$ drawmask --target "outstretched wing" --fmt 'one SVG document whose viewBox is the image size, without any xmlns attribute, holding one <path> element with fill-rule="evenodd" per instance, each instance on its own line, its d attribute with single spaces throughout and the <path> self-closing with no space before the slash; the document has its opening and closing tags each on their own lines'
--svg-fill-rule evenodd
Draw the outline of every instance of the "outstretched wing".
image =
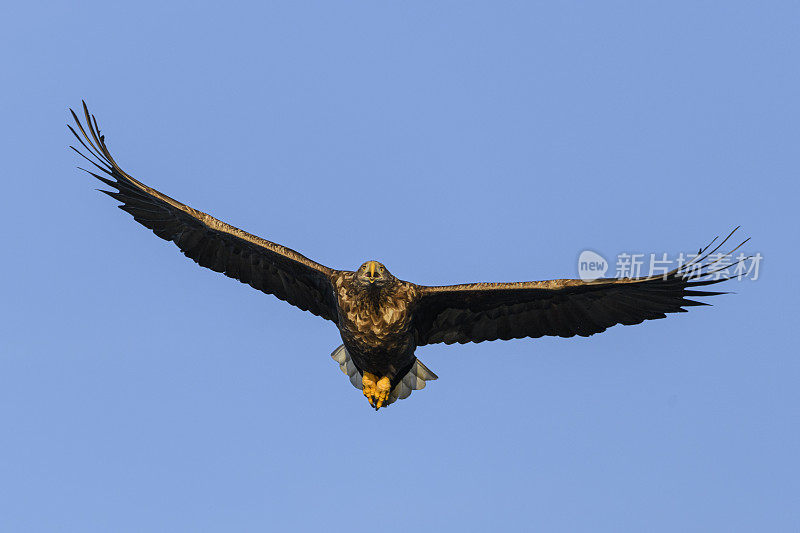
<svg viewBox="0 0 800 533">
<path fill-rule="evenodd" d="M 71 147 L 107 176 L 86 170 L 91 174 L 117 191 L 101 191 L 123 203 L 119 207 L 132 215 L 137 222 L 150 229 L 160 238 L 174 242 L 184 254 L 200 265 L 234 278 L 268 294 L 272 294 L 293 305 L 329 320 L 337 321 L 336 301 L 330 279 L 338 272 L 317 263 L 290 249 L 250 234 L 183 204 L 145 185 L 124 172 L 113 159 L 100 132 L 94 116 L 90 115 L 84 101 L 83 107 L 87 128 L 83 126 L 74 111 L 70 110 L 80 133 L 68 126 L 88 154 Z"/>
<path fill-rule="evenodd" d="M 416 325 L 419 345 L 438 343 L 448 344 L 543 336 L 590 336 L 617 324 L 630 325 L 665 317 L 666 313 L 685 312 L 687 306 L 708 305 L 688 298 L 718 295 L 724 293 L 695 289 L 729 279 L 718 266 L 719 258 L 710 262 L 709 257 L 731 237 L 732 233 L 713 250 L 701 249 L 696 259 L 664 275 L 639 278 L 603 279 L 588 281 L 573 279 L 512 283 L 482 283 L 437 287 L 417 286 L 418 294 Z M 723 256 L 727 257 L 747 241 Z"/>
</svg>

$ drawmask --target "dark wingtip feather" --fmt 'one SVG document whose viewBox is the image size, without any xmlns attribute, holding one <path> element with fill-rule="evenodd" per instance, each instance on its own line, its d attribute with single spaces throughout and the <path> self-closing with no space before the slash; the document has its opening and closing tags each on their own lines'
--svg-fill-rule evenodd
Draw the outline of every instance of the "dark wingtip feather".
<svg viewBox="0 0 800 533">
<path fill-rule="evenodd" d="M 684 290 L 682 294 L 687 295 L 700 297 L 707 296 L 712 296 L 726 294 L 731 293 L 727 291 L 704 291 L 688 290 Z"/>
<path fill-rule="evenodd" d="M 103 177 L 90 171 L 80 168 L 91 175 L 109 186 L 120 189 L 120 184 L 117 182 Z"/>
<path fill-rule="evenodd" d="M 97 188 L 99 189 L 94 189 L 97 191 L 105 194 L 117 200 L 117 198 L 113 197 L 115 196 L 113 195 L 118 193 L 115 191 L 110 191 Z"/>
<path fill-rule="evenodd" d="M 702 302 L 688 299 L 684 298 L 681 302 L 681 306 L 711 306 L 712 304 L 706 302 Z"/>
</svg>

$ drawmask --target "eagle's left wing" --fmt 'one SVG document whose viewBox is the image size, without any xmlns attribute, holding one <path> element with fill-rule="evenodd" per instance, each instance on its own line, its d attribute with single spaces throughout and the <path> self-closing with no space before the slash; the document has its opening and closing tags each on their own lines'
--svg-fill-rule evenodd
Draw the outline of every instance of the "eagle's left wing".
<svg viewBox="0 0 800 533">
<path fill-rule="evenodd" d="M 731 236 L 733 231 L 715 250 L 701 249 L 696 259 L 664 275 L 639 278 L 601 279 L 590 281 L 572 279 L 511 283 L 482 283 L 435 287 L 417 286 L 418 298 L 415 316 L 418 345 L 437 343 L 448 344 L 547 336 L 589 336 L 603 331 L 616 324 L 637 324 L 646 320 L 664 318 L 666 313 L 685 312 L 688 306 L 709 305 L 689 298 L 718 295 L 725 293 L 701 290 L 695 288 L 722 282 L 729 278 L 719 266 L 720 259 L 710 260 L 710 256 Z M 729 256 L 742 245 L 745 241 L 723 257 Z"/>
<path fill-rule="evenodd" d="M 132 215 L 136 221 L 153 231 L 160 238 L 174 242 L 185 255 L 200 265 L 229 276 L 302 309 L 332 321 L 338 321 L 337 304 L 331 281 L 339 272 L 309 259 L 293 250 L 248 233 L 181 203 L 135 179 L 120 168 L 111 156 L 95 120 L 83 103 L 86 124 L 85 129 L 76 114 L 71 112 L 79 132 L 68 126 L 88 154 L 72 148 L 104 174 L 89 173 L 117 191 L 102 191 L 122 203 L 119 207 Z"/>
</svg>

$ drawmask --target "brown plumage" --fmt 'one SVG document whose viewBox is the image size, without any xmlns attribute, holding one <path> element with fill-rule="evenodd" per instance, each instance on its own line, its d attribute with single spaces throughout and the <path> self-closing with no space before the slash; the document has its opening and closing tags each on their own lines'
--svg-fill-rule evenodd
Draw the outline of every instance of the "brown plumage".
<svg viewBox="0 0 800 533">
<path fill-rule="evenodd" d="M 86 129 L 73 111 L 77 131 L 68 126 L 88 154 L 73 148 L 102 173 L 86 171 L 117 191 L 102 191 L 123 204 L 118 206 L 163 239 L 174 242 L 185 255 L 203 267 L 207 267 L 337 324 L 343 344 L 331 354 L 356 387 L 362 389 L 375 410 L 424 387 L 426 382 L 437 377 L 413 355 L 418 346 L 436 343 L 448 344 L 543 336 L 590 336 L 617 324 L 637 324 L 646 320 L 664 318 L 667 313 L 685 312 L 685 307 L 707 304 L 691 299 L 723 293 L 697 289 L 723 281 L 726 277 L 712 277 L 715 262 L 708 259 L 730 236 L 710 252 L 706 246 L 695 261 L 661 276 L 587 281 L 572 279 L 511 283 L 481 283 L 435 287 L 418 285 L 397 279 L 377 261 L 367 261 L 356 271 L 337 270 L 321 265 L 292 250 L 250 234 L 185 205 L 141 183 L 123 171 L 113 159 L 95 121 L 83 103 Z"/>
</svg>

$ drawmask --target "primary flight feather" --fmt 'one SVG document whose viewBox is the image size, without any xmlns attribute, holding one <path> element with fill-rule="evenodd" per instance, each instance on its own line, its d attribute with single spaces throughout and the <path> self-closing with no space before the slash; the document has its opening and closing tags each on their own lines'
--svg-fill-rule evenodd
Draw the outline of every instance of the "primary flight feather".
<svg viewBox="0 0 800 533">
<path fill-rule="evenodd" d="M 71 109 L 76 127 L 68 126 L 87 153 L 71 147 L 101 172 L 86 171 L 115 190 L 103 192 L 122 203 L 120 207 L 161 238 L 175 243 L 182 253 L 200 265 L 219 272 L 337 324 L 343 343 L 331 354 L 355 387 L 361 389 L 373 408 L 380 409 L 424 387 L 426 382 L 438 377 L 413 355 L 418 346 L 435 343 L 461 343 L 543 336 L 590 336 L 617 324 L 629 325 L 665 317 L 667 313 L 685 312 L 685 307 L 707 304 L 691 299 L 723 293 L 697 289 L 727 280 L 727 276 L 714 270 L 719 259 L 709 260 L 734 232 L 712 250 L 702 249 L 696 259 L 664 275 L 639 278 L 601 279 L 590 281 L 571 279 L 510 283 L 480 283 L 446 286 L 423 286 L 397 279 L 378 261 L 367 261 L 355 271 L 337 270 L 321 265 L 290 249 L 248 233 L 183 204 L 129 176 L 112 158 L 95 120 L 83 102 L 85 126 Z"/>
</svg>

